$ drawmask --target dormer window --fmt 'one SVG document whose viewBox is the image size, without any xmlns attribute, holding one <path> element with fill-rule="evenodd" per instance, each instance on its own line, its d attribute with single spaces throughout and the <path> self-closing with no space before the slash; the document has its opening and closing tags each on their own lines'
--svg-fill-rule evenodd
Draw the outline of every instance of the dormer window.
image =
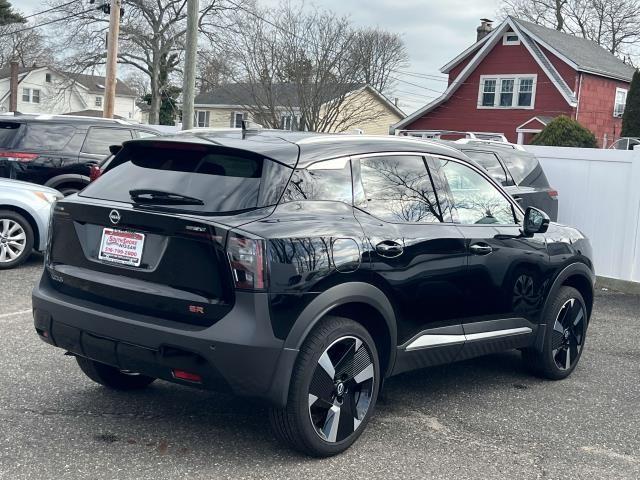
<svg viewBox="0 0 640 480">
<path fill-rule="evenodd" d="M 507 32 L 503 37 L 503 45 L 520 45 L 520 39 L 517 33 L 513 32 Z"/>
</svg>

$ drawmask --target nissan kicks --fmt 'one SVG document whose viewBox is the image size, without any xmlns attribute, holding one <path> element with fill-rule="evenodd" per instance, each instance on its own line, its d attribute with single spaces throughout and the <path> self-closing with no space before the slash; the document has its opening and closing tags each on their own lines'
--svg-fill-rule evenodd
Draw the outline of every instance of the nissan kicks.
<svg viewBox="0 0 640 480">
<path fill-rule="evenodd" d="M 328 456 L 344 451 L 361 435 L 372 416 L 384 379 L 402 372 L 511 349 L 521 350 L 524 363 L 534 372 L 548 379 L 564 379 L 576 368 L 582 353 L 593 302 L 594 275 L 590 242 L 576 229 L 551 223 L 545 213 L 534 208 L 522 209 L 487 172 L 459 150 L 444 145 L 399 137 L 374 137 L 262 131 L 206 132 L 127 141 L 100 177 L 81 192 L 55 203 L 44 273 L 33 294 L 34 327 L 41 339 L 74 355 L 81 370 L 94 382 L 123 391 L 145 387 L 158 379 L 206 389 L 220 389 L 268 401 L 274 434 L 292 447 L 313 456 Z"/>
</svg>

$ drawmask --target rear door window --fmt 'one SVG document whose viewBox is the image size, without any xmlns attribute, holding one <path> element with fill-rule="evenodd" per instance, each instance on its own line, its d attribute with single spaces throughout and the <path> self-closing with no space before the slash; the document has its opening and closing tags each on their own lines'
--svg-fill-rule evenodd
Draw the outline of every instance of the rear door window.
<svg viewBox="0 0 640 480">
<path fill-rule="evenodd" d="M 13 122 L 0 122 L 0 148 L 8 148 L 12 147 L 18 134 L 21 124 Z"/>
<path fill-rule="evenodd" d="M 74 136 L 76 130 L 72 125 L 55 123 L 35 122 L 25 123 L 26 127 L 15 148 L 27 150 L 44 151 L 49 151 L 54 152 L 63 150 Z"/>
<path fill-rule="evenodd" d="M 491 152 L 478 151 L 472 150 L 463 150 L 464 153 L 474 160 L 481 166 L 488 171 L 489 174 L 499 183 L 504 186 L 509 185 L 508 176 L 499 160 L 495 154 Z"/>
<path fill-rule="evenodd" d="M 536 157 L 526 152 L 518 151 L 505 152 L 501 155 L 506 167 L 514 180 L 516 185 L 521 185 L 526 178 L 528 181 L 527 186 L 532 186 L 534 185 L 543 186 L 543 182 L 547 187 L 548 185 L 546 178 L 540 179 L 540 175 L 545 176 Z"/>
<path fill-rule="evenodd" d="M 173 194 L 200 200 L 203 204 L 165 205 L 156 204 L 152 207 L 206 214 L 235 213 L 276 204 L 282 193 L 291 174 L 290 168 L 256 154 L 222 147 L 216 147 L 149 142 L 148 144 L 135 144 L 124 147 L 97 181 L 92 183 L 83 191 L 81 196 L 136 204 L 130 192 L 136 190 L 148 190 Z"/>
<path fill-rule="evenodd" d="M 359 192 L 357 196 L 356 206 L 382 220 L 393 223 L 436 223 L 444 221 L 435 191 L 423 157 L 406 155 L 407 156 L 385 156 L 360 159 L 360 176 L 361 186 L 357 186 Z"/>
<path fill-rule="evenodd" d="M 125 141 L 132 139 L 132 135 L 131 130 L 127 129 L 95 127 L 91 127 L 88 132 L 86 139 L 82 148 L 82 152 L 85 153 L 100 155 L 107 155 L 110 153 L 109 148 L 112 145 L 120 145 Z"/>
<path fill-rule="evenodd" d="M 309 200 L 321 200 L 345 202 L 351 205 L 352 201 L 352 181 L 350 163 L 349 159 L 339 159 L 319 162 L 303 169 L 296 169 L 285 191 L 282 202 Z"/>
</svg>

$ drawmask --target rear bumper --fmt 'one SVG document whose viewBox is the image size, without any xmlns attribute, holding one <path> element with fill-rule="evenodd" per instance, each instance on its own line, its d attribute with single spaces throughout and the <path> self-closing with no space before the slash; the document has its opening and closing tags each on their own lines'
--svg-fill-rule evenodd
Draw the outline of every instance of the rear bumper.
<svg viewBox="0 0 640 480">
<path fill-rule="evenodd" d="M 174 382 L 214 390 L 229 390 L 238 395 L 258 397 L 280 406 L 286 405 L 289 382 L 297 350 L 283 348 L 283 341 L 275 338 L 270 325 L 267 294 L 237 292 L 235 306 L 226 316 L 211 327 L 206 328 L 160 319 L 155 319 L 96 304 L 65 295 L 53 288 L 46 272 L 32 294 L 35 329 L 42 340 L 72 353 L 117 367 Z M 173 378 L 172 369 L 182 370 L 200 375 L 203 382 L 195 383 Z"/>
</svg>

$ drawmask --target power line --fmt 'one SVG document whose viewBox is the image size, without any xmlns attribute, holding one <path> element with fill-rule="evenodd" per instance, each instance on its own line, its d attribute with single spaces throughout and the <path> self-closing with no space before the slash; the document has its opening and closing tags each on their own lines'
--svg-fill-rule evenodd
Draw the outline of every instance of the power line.
<svg viewBox="0 0 640 480">
<path fill-rule="evenodd" d="M 70 1 L 70 2 L 50 8 L 46 10 L 40 11 L 32 14 L 22 18 L 27 19 L 43 14 L 56 10 L 63 8 L 77 2 L 74 0 Z"/>
<path fill-rule="evenodd" d="M 55 19 L 38 24 L 23 28 L 19 30 L 14 31 L 0 35 L 0 38 L 10 36 L 27 31 L 28 31 L 55 23 L 73 18 L 83 15 L 90 12 L 94 10 L 93 8 L 87 10 L 79 12 L 78 13 Z"/>
</svg>

